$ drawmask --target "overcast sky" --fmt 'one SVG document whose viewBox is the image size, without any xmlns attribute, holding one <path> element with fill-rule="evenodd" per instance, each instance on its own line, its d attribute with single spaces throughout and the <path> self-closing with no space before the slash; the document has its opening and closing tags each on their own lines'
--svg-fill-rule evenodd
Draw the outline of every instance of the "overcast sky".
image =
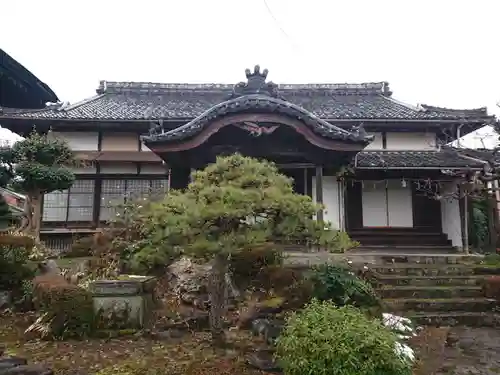
<svg viewBox="0 0 500 375">
<path fill-rule="evenodd" d="M 496 0 L 306 0 L 151 0 L 131 1 L 105 0 L 67 1 L 13 0 L 2 2 L 0 13 L 0 47 L 51 87 L 62 101 L 75 102 L 95 94 L 99 80 L 173 82 L 214 82 L 235 83 L 244 79 L 244 69 L 259 64 L 270 71 L 269 79 L 279 83 L 319 83 L 388 81 L 396 99 L 413 104 L 419 103 L 458 108 L 473 108 L 487 106 L 491 113 L 500 114 L 495 105 L 500 99 L 499 49 L 500 33 L 499 27 L 500 1 Z"/>
</svg>

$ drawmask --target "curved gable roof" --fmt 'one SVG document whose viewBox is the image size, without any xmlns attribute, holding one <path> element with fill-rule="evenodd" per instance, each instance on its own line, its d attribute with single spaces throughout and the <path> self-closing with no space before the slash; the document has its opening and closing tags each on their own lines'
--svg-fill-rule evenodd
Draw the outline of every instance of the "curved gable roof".
<svg viewBox="0 0 500 375">
<path fill-rule="evenodd" d="M 5 95 L 0 95 L 0 107 L 31 108 L 44 108 L 47 102 L 57 102 L 58 99 L 54 92 L 44 83 L 18 62 L 4 51 L 0 49 L 0 88 Z"/>
</svg>

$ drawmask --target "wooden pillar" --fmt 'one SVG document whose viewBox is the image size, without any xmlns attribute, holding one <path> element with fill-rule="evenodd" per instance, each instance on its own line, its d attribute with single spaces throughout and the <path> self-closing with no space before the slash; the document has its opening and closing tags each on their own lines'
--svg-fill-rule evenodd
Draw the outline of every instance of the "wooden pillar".
<svg viewBox="0 0 500 375">
<path fill-rule="evenodd" d="M 94 183 L 93 209 L 93 213 L 92 217 L 93 225 L 96 229 L 100 227 L 100 212 L 101 206 L 102 184 L 102 178 L 100 174 L 100 164 L 96 161 L 96 173 Z"/>
<path fill-rule="evenodd" d="M 317 166 L 316 169 L 315 177 L 316 199 L 316 203 L 323 205 L 323 169 L 321 166 Z M 324 219 L 324 215 L 323 208 L 321 208 L 317 213 L 317 220 L 323 223 Z"/>
</svg>

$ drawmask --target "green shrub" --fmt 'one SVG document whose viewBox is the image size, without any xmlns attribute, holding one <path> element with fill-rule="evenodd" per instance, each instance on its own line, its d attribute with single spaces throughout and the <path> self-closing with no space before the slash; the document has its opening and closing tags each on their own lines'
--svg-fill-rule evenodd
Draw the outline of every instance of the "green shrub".
<svg viewBox="0 0 500 375">
<path fill-rule="evenodd" d="M 380 301 L 373 288 L 370 284 L 356 276 L 353 272 L 346 268 L 340 266 L 329 264 L 325 264 L 314 268 L 309 278 L 314 285 L 312 297 L 322 301 L 327 300 L 331 301 L 338 306 L 351 305 L 361 308 L 371 308 L 380 306 Z"/>
<path fill-rule="evenodd" d="M 33 243 L 30 237 L 21 236 L 10 234 L 0 234 L 0 290 L 12 290 L 16 292 L 22 290 L 22 285 L 25 280 L 30 279 L 34 276 L 34 270 L 28 266 L 28 262 Z"/>
<path fill-rule="evenodd" d="M 380 321 L 369 318 L 359 310 L 351 306 L 346 306 L 338 308 L 330 302 L 320 302 L 315 300 L 304 309 L 290 316 L 284 330 L 277 343 L 277 356 L 286 375 L 320 374 L 325 375 L 412 375 L 412 363 L 396 353 L 395 349 L 397 341 L 396 335 L 385 328 Z"/>
<path fill-rule="evenodd" d="M 485 255 L 481 263 L 489 266 L 500 266 L 500 254 L 496 253 L 491 253 L 486 255 Z"/>
<path fill-rule="evenodd" d="M 93 331 L 95 321 L 94 316 L 92 295 L 89 291 L 76 285 L 69 284 L 59 275 L 50 275 L 46 277 L 41 276 L 35 279 L 34 290 L 34 295 L 36 299 L 36 305 L 38 309 L 42 314 L 43 319 L 39 322 L 43 327 L 38 330 L 43 338 L 58 339 L 62 339 L 87 336 Z"/>
<path fill-rule="evenodd" d="M 79 257 L 87 257 L 92 255 L 94 246 L 95 244 L 95 240 L 93 236 L 88 236 L 84 237 L 78 238 L 71 244 L 71 248 L 63 254 L 64 257 L 68 257 L 72 258 Z"/>
<path fill-rule="evenodd" d="M 336 245 L 329 247 L 329 251 L 333 253 L 344 253 L 344 252 L 357 247 L 361 244 L 360 243 L 350 238 L 347 232 L 341 231 L 332 231 L 332 238 L 331 243 Z"/>
<path fill-rule="evenodd" d="M 266 246 L 263 247 L 245 250 L 234 254 L 232 254 L 229 267 L 232 274 L 235 280 L 236 284 L 245 286 L 257 278 L 257 276 L 266 270 L 267 268 L 282 265 L 283 259 L 282 252 Z"/>
</svg>

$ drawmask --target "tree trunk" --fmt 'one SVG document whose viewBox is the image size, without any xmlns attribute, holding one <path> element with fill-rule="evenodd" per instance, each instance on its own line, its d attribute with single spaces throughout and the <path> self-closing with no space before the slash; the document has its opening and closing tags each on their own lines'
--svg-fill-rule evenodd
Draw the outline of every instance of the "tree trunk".
<svg viewBox="0 0 500 375">
<path fill-rule="evenodd" d="M 42 194 L 38 193 L 32 197 L 32 210 L 33 214 L 32 219 L 32 233 L 36 240 L 38 242 L 40 238 L 41 219 L 42 209 Z"/>
<path fill-rule="evenodd" d="M 32 208 L 31 197 L 27 194 L 26 197 L 24 205 L 24 216 L 22 220 L 21 226 L 19 230 L 20 232 L 29 234 L 32 226 L 32 218 L 33 220 Z"/>
<path fill-rule="evenodd" d="M 24 214 L 25 216 L 22 223 L 20 231 L 28 234 L 34 237 L 37 242 L 39 241 L 40 233 L 41 218 L 42 206 L 42 194 L 38 193 L 33 194 L 27 194 L 25 203 Z"/>
<path fill-rule="evenodd" d="M 214 347 L 221 347 L 225 346 L 225 335 L 223 325 L 223 317 L 225 316 L 226 304 L 226 275 L 228 267 L 228 259 L 226 254 L 216 254 L 209 281 L 210 305 L 210 326 L 212 337 L 212 342 Z"/>
</svg>

